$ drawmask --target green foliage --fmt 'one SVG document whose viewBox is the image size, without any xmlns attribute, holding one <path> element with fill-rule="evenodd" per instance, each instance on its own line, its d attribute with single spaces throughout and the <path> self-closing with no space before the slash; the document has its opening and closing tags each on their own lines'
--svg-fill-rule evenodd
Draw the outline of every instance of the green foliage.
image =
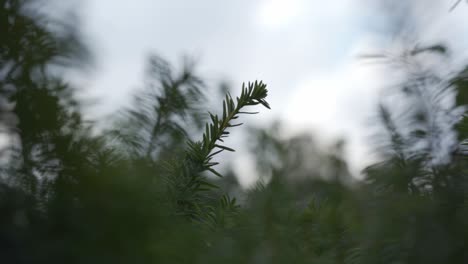
<svg viewBox="0 0 468 264">
<path fill-rule="evenodd" d="M 242 87 L 241 96 L 236 98 L 236 104 L 229 93 L 223 103 L 223 113 L 220 119 L 217 115 L 210 113 L 211 123 L 206 124 L 202 141 L 194 142 L 188 142 L 188 147 L 182 162 L 173 162 L 169 179 L 174 193 L 176 193 L 176 200 L 182 209 L 180 213 L 192 218 L 204 221 L 209 220 L 211 224 L 225 221 L 217 219 L 219 209 L 231 213 L 237 208 L 235 200 L 223 195 L 221 198 L 206 197 L 208 196 L 204 193 L 216 187 L 205 178 L 201 173 L 209 171 L 216 176 L 221 177 L 223 176 L 213 168 L 219 163 L 213 162 L 213 158 L 218 154 L 224 151 L 235 151 L 232 149 L 219 143 L 230 134 L 227 129 L 241 125 L 241 123 L 234 124 L 233 121 L 239 118 L 239 114 L 252 114 L 252 112 L 242 112 L 243 107 L 261 104 L 269 109 L 269 104 L 264 100 L 267 95 L 266 85 L 261 82 L 254 82 Z M 213 205 L 205 206 L 202 204 L 207 200 L 220 199 L 218 203 L 219 208 L 213 207 Z"/>
<path fill-rule="evenodd" d="M 160 156 L 164 156 L 174 152 L 176 145 L 180 149 L 184 148 L 183 144 L 188 135 L 187 130 L 193 127 L 200 127 L 202 122 L 197 105 L 203 102 L 204 97 L 203 93 L 204 85 L 201 79 L 194 74 L 192 63 L 186 62 L 181 73 L 176 74 L 167 61 L 156 56 L 152 56 L 149 61 L 146 87 L 137 94 L 131 108 L 123 112 L 119 119 L 115 128 L 108 132 L 113 137 L 117 139 L 123 145 L 123 149 L 131 156 L 145 157 L 155 160 Z"/>
<path fill-rule="evenodd" d="M 397 109 L 382 103 L 377 113 L 383 125 L 384 160 L 366 169 L 363 181 L 351 180 L 344 158 L 342 141 L 324 153 L 311 135 L 300 135 L 290 138 L 281 137 L 279 125 L 251 130 L 248 143 L 260 176 L 267 176 L 255 187 L 244 191 L 237 185 L 232 174 L 218 172 L 216 159 L 221 152 L 233 152 L 236 146 L 227 146 L 224 141 L 243 114 L 255 114 L 245 108 L 263 105 L 268 109 L 266 85 L 260 81 L 243 85 L 239 98 L 226 94 L 220 115 L 210 114 L 206 125 L 201 117 L 205 86 L 189 62 L 177 74 L 167 61 L 157 57 L 150 58 L 147 84 L 136 95 L 132 106 L 119 114 L 111 128 L 97 135 L 90 133 L 94 125 L 83 120 L 73 88 L 61 78 L 57 67 L 65 62 L 86 61 L 82 44 L 63 30 L 54 31 L 47 26 L 45 17 L 27 10 L 32 1 L 0 0 L 0 28 L 7 38 L 0 38 L 0 103 L 2 136 L 8 139 L 0 156 L 0 263 L 362 263 L 468 263 L 468 217 L 468 188 L 466 154 L 466 122 L 465 113 L 467 80 L 466 69 L 453 75 L 444 75 L 437 72 L 410 73 L 393 95 L 400 96 L 405 115 L 399 115 Z M 405 52 L 406 60 L 432 52 L 443 56 L 449 49 L 436 45 Z M 237 190 L 237 197 L 230 195 L 224 186 Z M 194 140 L 198 128 L 204 131 L 198 142 Z M 448 96 L 456 99 L 454 104 L 442 103 Z"/>
</svg>

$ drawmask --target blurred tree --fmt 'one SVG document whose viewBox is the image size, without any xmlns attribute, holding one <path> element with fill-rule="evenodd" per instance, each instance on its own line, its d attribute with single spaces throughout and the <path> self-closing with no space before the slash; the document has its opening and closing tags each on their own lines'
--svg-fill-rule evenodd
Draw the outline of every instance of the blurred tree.
<svg viewBox="0 0 468 264">
<path fill-rule="evenodd" d="M 402 80 L 386 98 L 380 106 L 379 116 L 385 129 L 387 138 L 384 145 L 385 160 L 366 169 L 366 179 L 372 195 L 369 199 L 369 215 L 367 227 L 371 227 L 363 244 L 364 252 L 373 252 L 362 257 L 365 262 L 374 263 L 383 259 L 389 262 L 416 263 L 463 263 L 467 261 L 465 242 L 467 238 L 465 233 L 460 233 L 464 228 L 463 219 L 467 217 L 465 208 L 467 195 L 466 160 L 458 157 L 463 155 L 464 133 L 462 129 L 466 110 L 465 102 L 461 99 L 464 93 L 463 88 L 464 72 L 449 72 L 442 70 L 440 66 L 448 50 L 446 46 L 437 45 L 424 48 L 417 47 L 405 53 L 404 60 L 398 69 L 405 71 Z M 435 59 L 439 59 L 437 67 L 426 67 Z"/>
<path fill-rule="evenodd" d="M 263 129 L 255 128 L 251 129 L 249 139 L 254 139 L 250 145 L 251 153 L 255 158 L 258 171 L 261 177 L 268 181 L 273 174 L 280 175 L 287 178 L 292 182 L 310 178 L 319 178 L 346 183 L 350 183 L 352 178 L 344 158 L 344 141 L 338 141 L 330 146 L 320 145 L 314 137 L 310 134 L 304 133 L 285 138 L 282 131 L 284 130 L 281 123 L 275 121 L 271 126 Z"/>
</svg>

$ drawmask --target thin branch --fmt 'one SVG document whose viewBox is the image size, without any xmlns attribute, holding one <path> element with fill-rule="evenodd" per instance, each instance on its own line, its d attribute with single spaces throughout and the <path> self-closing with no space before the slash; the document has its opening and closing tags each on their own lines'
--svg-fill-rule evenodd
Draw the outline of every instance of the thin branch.
<svg viewBox="0 0 468 264">
<path fill-rule="evenodd" d="M 451 12 L 460 4 L 462 0 L 457 0 L 449 10 L 449 12 Z"/>
</svg>

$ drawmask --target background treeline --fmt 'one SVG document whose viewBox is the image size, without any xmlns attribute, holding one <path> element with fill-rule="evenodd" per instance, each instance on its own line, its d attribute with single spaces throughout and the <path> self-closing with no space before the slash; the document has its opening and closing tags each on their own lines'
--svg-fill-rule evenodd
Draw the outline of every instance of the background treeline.
<svg viewBox="0 0 468 264">
<path fill-rule="evenodd" d="M 90 57 L 73 25 L 51 20 L 39 12 L 33 0 L 0 0 L 0 114 L 1 142 L 0 165 L 0 263 L 373 263 L 468 263 L 468 187 L 466 149 L 468 122 L 465 116 L 468 93 L 468 70 L 441 72 L 423 67 L 407 67 L 413 61 L 418 65 L 428 58 L 445 57 L 448 48 L 440 45 L 410 48 L 401 65 L 398 58 L 370 57 L 392 61 L 408 72 L 403 82 L 392 89 L 391 95 L 382 101 L 376 112 L 382 128 L 375 146 L 383 161 L 365 169 L 363 181 L 350 177 L 343 153 L 343 143 L 339 142 L 325 153 L 317 147 L 313 137 L 306 135 L 283 139 L 278 123 L 267 129 L 250 129 L 248 145 L 263 181 L 247 191 L 240 188 L 233 172 L 218 173 L 218 153 L 233 151 L 233 146 L 224 145 L 224 139 L 239 130 L 244 115 L 268 108 L 266 85 L 261 82 L 247 83 L 220 101 L 216 113 L 206 115 L 206 85 L 195 73 L 190 61 L 177 70 L 161 57 L 151 56 L 148 65 L 148 84 L 136 93 L 132 106 L 115 115 L 111 128 L 94 130 L 95 124 L 82 118 L 82 107 L 75 95 L 77 90 L 62 77 L 67 67 L 86 67 Z"/>
</svg>

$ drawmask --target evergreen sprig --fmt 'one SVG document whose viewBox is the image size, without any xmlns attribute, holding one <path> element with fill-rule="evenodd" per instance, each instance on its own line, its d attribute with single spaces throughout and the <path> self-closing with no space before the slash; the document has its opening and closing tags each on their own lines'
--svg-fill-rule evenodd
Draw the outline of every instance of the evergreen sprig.
<svg viewBox="0 0 468 264">
<path fill-rule="evenodd" d="M 224 138 L 229 135 L 228 129 L 242 125 L 242 123 L 233 123 L 234 120 L 238 119 L 240 114 L 257 114 L 253 112 L 240 111 L 247 106 L 254 106 L 260 104 L 269 109 L 271 108 L 265 99 L 267 95 L 266 84 L 257 81 L 253 83 L 243 84 L 241 95 L 234 100 L 230 94 L 227 94 L 223 104 L 223 113 L 221 118 L 214 114 L 210 113 L 211 123 L 206 124 L 204 133 L 201 141 L 193 142 L 188 142 L 188 147 L 185 154 L 184 162 L 181 164 L 173 164 L 170 181 L 171 188 L 176 194 L 175 200 L 182 214 L 199 220 L 203 220 L 209 211 L 209 203 L 218 203 L 219 197 L 213 193 L 208 191 L 219 187 L 212 183 L 201 174 L 208 171 L 219 177 L 223 176 L 212 167 L 219 163 L 212 160 L 214 156 L 224 151 L 233 151 L 235 150 L 222 144 Z M 219 198 L 231 200 L 230 198 L 223 197 Z"/>
<path fill-rule="evenodd" d="M 244 123 L 233 123 L 233 120 L 237 120 L 240 114 L 255 114 L 259 112 L 249 112 L 241 111 L 244 107 L 261 104 L 267 108 L 270 109 L 269 103 L 265 100 L 267 93 L 266 84 L 257 81 L 254 83 L 248 83 L 247 87 L 243 84 L 240 97 L 236 97 L 236 103 L 228 92 L 223 103 L 223 113 L 221 118 L 214 114 L 209 113 L 211 120 L 211 124 L 206 124 L 202 142 L 189 142 L 189 147 L 187 153 L 187 158 L 192 161 L 202 164 L 198 172 L 209 171 L 217 176 L 222 177 L 219 173 L 212 168 L 216 165 L 219 164 L 211 161 L 213 157 L 223 151 L 227 151 L 234 152 L 235 150 L 217 142 L 224 142 L 223 138 L 226 138 L 231 133 L 226 130 L 229 128 L 236 127 L 241 125 Z"/>
</svg>

